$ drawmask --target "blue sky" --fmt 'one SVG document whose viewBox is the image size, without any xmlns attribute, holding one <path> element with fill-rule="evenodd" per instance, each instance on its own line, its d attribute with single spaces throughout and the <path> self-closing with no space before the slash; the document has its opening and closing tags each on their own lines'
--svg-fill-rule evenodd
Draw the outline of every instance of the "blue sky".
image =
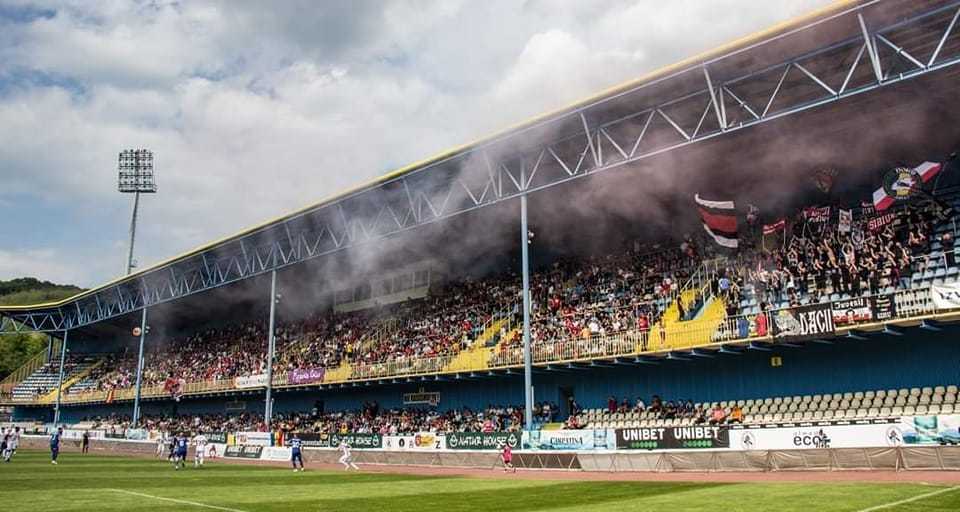
<svg viewBox="0 0 960 512">
<path fill-rule="evenodd" d="M 28 276 L 91 287 L 122 272 L 132 198 L 115 192 L 117 151 L 129 147 L 146 147 L 155 151 L 160 194 L 144 198 L 136 258 L 144 266 L 317 200 L 330 193 L 622 81 L 827 3 L 822 0 L 768 2 L 760 0 L 602 1 L 381 1 L 321 2 L 294 0 L 274 3 L 249 1 L 71 1 L 61 2 L 0 0 L 0 240 L 0 279 Z"/>
</svg>

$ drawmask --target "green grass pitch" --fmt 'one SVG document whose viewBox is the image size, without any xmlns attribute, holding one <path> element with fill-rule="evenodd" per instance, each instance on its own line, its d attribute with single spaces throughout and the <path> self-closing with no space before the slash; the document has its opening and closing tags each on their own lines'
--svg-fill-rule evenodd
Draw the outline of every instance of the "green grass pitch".
<svg viewBox="0 0 960 512">
<path fill-rule="evenodd" d="M 190 511 L 219 510 L 228 512 L 283 511 L 314 511 L 441 512 L 479 510 L 493 512 L 541 510 L 578 511 L 804 511 L 960 511 L 960 488 L 918 484 L 820 483 L 709 483 L 521 480 L 496 478 L 434 477 L 394 474 L 308 470 L 300 474 L 284 468 L 209 462 L 204 468 L 175 471 L 167 461 L 71 453 L 62 454 L 59 466 L 52 466 L 45 452 L 23 451 L 9 464 L 0 463 L 0 510 L 11 512 L 109 511 L 140 512 L 177 510 Z M 886 506 L 917 497 L 914 501 Z"/>
</svg>

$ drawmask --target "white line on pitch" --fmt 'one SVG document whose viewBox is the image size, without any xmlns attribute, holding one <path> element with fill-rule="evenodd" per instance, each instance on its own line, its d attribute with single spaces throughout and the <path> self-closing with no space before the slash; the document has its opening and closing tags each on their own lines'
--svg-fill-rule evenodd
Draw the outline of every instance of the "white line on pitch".
<svg viewBox="0 0 960 512">
<path fill-rule="evenodd" d="M 856 512 L 871 512 L 889 508 L 912 502 L 922 500 L 931 497 L 960 489 L 960 485 L 952 487 L 946 488 L 897 501 L 862 509 Z"/>
<path fill-rule="evenodd" d="M 246 512 L 241 510 L 237 509 L 205 504 L 191 501 L 169 498 L 157 496 L 136 492 L 120 489 L 106 489 L 115 492 L 141 497 L 189 505 L 228 512 Z"/>
</svg>

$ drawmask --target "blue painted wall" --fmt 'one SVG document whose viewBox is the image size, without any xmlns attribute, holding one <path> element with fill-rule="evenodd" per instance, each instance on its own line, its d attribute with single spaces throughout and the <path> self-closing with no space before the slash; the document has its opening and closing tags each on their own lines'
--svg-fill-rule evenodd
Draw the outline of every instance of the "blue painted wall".
<svg viewBox="0 0 960 512">
<path fill-rule="evenodd" d="M 561 372 L 539 372 L 534 375 L 536 401 L 547 400 L 561 403 L 559 387 L 571 387 L 580 405 L 589 408 L 605 406 L 607 396 L 649 399 L 652 394 L 659 394 L 665 399 L 690 399 L 697 401 L 756 398 L 771 396 L 815 394 L 861 390 L 960 384 L 960 328 L 949 328 L 939 333 L 913 329 L 903 336 L 874 336 L 865 341 L 842 339 L 831 345 L 809 344 L 801 348 L 779 348 L 770 352 L 748 351 L 740 355 L 719 354 L 713 358 L 699 358 L 689 361 L 665 361 L 655 365 L 623 366 Z M 518 375 L 467 381 L 430 382 L 387 386 L 366 386 L 331 391 L 277 392 L 275 410 L 279 412 L 310 409 L 316 400 L 322 400 L 327 410 L 353 409 L 365 401 L 374 400 L 386 407 L 402 406 L 402 394 L 421 389 L 441 392 L 441 409 L 465 407 L 482 408 L 489 404 L 522 404 L 522 378 Z M 130 414 L 131 403 L 98 407 L 65 407 L 63 416 L 69 421 L 96 414 L 117 413 Z M 177 405 L 180 413 L 222 412 L 227 398 L 197 400 L 185 399 Z M 262 393 L 235 398 L 245 402 L 248 411 L 263 411 Z M 144 403 L 144 413 L 172 412 L 173 402 L 165 401 Z M 782 357 L 782 367 L 771 367 L 771 356 Z M 16 414 L 37 413 L 37 409 L 19 408 Z"/>
</svg>

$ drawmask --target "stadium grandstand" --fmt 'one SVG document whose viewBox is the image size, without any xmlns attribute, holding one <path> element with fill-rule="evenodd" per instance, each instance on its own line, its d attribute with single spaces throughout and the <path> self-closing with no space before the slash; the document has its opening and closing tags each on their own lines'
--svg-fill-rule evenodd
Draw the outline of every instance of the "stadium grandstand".
<svg viewBox="0 0 960 512">
<path fill-rule="evenodd" d="M 956 431 L 960 378 L 956 323 L 960 318 L 960 270 L 955 252 L 960 214 L 960 93 L 956 86 L 960 61 L 960 3 L 936 0 L 841 2 L 386 175 L 380 179 L 56 303 L 0 308 L 0 332 L 48 332 L 49 349 L 2 382 L 0 405 L 13 408 L 12 421 L 39 429 L 61 424 L 111 437 L 146 439 L 171 431 L 270 432 L 276 445 L 288 434 L 378 436 L 378 449 L 394 437 L 422 433 L 449 434 L 513 432 L 523 436 L 523 448 L 535 451 L 552 438 L 571 451 L 602 448 L 578 432 L 610 432 L 611 449 L 749 448 L 764 436 L 731 433 L 804 428 L 826 431 L 843 448 L 847 428 L 882 429 L 880 440 L 909 418 L 933 417 Z M 709 445 L 672 444 L 637 432 L 702 426 L 725 429 Z M 937 444 L 960 442 L 960 431 L 932 435 Z M 917 441 L 905 427 L 898 444 Z"/>
</svg>

